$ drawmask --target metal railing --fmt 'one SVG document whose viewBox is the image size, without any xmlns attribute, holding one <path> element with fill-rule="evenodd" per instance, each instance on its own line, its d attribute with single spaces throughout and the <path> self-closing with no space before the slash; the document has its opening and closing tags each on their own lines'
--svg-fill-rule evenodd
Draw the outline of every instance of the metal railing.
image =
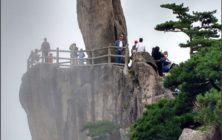
<svg viewBox="0 0 222 140">
<path fill-rule="evenodd" d="M 73 51 L 78 54 L 80 53 L 84 53 L 86 57 L 82 58 L 78 57 L 74 57 L 72 56 L 73 50 L 61 50 L 58 48 L 55 50 L 49 50 L 49 55 L 50 53 L 53 55 L 45 57 L 44 57 L 41 50 L 37 50 L 36 48 L 35 52 L 32 52 L 29 57 L 27 61 L 27 69 L 29 69 L 33 67 L 35 65 L 39 63 L 57 64 L 58 66 L 62 67 L 81 66 L 97 65 L 110 64 L 118 65 L 123 66 L 127 63 L 128 63 L 128 46 L 123 47 L 123 55 L 116 55 L 116 46 L 107 46 L 109 47 L 99 48 L 100 49 Z M 122 62 L 123 63 L 116 63 L 114 59 L 118 57 L 121 58 Z"/>
</svg>

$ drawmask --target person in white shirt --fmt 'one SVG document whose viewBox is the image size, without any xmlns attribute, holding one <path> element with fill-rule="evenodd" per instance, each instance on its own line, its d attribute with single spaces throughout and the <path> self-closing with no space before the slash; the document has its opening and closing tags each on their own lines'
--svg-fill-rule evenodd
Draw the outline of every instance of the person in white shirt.
<svg viewBox="0 0 222 140">
<path fill-rule="evenodd" d="M 139 38 L 139 43 L 137 45 L 137 52 L 145 52 L 145 50 L 146 52 L 145 47 L 143 43 L 143 38 Z"/>
</svg>

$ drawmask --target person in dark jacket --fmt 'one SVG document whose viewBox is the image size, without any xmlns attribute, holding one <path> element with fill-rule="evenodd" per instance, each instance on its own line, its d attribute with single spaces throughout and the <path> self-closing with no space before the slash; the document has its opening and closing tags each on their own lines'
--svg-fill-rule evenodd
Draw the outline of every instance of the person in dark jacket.
<svg viewBox="0 0 222 140">
<path fill-rule="evenodd" d="M 159 51 L 160 49 L 157 45 L 156 47 L 152 49 L 152 56 L 154 59 L 158 68 L 158 72 L 161 77 L 163 76 L 162 65 L 162 58 L 163 56 L 161 52 Z"/>
<path fill-rule="evenodd" d="M 43 60 L 43 62 L 46 62 L 44 63 L 48 62 L 48 54 L 50 50 L 50 46 L 48 42 L 47 43 L 47 38 L 44 38 L 44 42 L 42 43 L 41 48 Z"/>
<path fill-rule="evenodd" d="M 124 40 L 124 35 L 122 34 L 120 34 L 119 39 L 115 41 L 116 51 L 116 55 L 122 55 L 123 53 L 123 48 L 125 45 L 126 44 Z M 121 61 L 121 57 L 116 57 L 115 61 L 116 59 L 116 63 L 123 63 Z"/>
</svg>

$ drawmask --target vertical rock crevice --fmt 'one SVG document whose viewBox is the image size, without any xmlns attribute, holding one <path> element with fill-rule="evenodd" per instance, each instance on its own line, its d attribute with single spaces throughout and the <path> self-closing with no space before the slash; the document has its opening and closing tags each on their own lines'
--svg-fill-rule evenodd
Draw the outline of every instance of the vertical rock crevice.
<svg viewBox="0 0 222 140">
<path fill-rule="evenodd" d="M 127 30 L 125 18 L 123 18 L 124 16 L 123 10 L 121 5 L 121 1 L 119 0 L 112 0 L 113 11 L 114 15 L 114 25 L 116 29 L 116 35 L 118 35 L 114 37 L 116 37 L 116 39 L 118 39 L 118 36 L 120 33 L 123 33 L 126 37 L 127 40 Z"/>
</svg>

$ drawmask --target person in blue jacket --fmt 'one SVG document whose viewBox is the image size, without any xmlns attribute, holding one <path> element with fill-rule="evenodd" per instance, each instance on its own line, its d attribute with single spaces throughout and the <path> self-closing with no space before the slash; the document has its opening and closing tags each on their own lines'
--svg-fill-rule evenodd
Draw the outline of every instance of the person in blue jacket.
<svg viewBox="0 0 222 140">
<path fill-rule="evenodd" d="M 168 58 L 168 52 L 166 51 L 164 51 L 162 61 L 162 69 L 163 73 L 167 73 L 177 64 L 172 63 Z"/>
</svg>

